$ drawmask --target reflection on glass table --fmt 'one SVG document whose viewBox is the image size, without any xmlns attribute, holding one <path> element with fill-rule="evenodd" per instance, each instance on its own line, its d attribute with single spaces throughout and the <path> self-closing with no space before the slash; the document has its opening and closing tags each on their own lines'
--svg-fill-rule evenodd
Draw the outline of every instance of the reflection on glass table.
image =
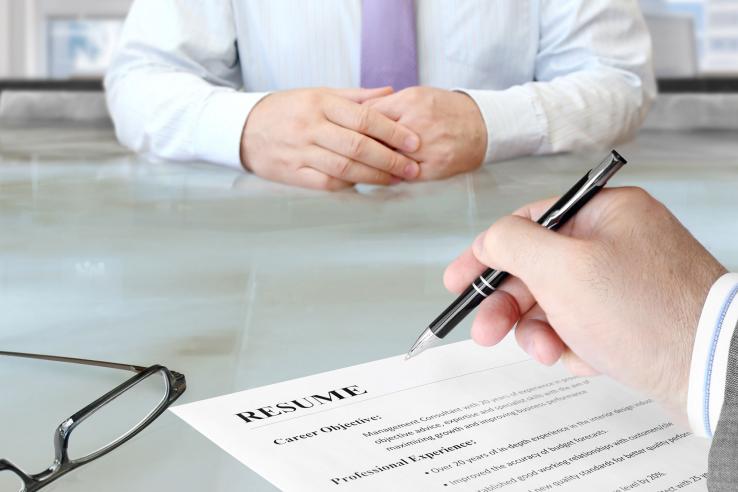
<svg viewBox="0 0 738 492">
<path fill-rule="evenodd" d="M 134 376 L 66 419 L 57 428 L 53 436 L 55 456 L 54 461 L 45 471 L 35 474 L 25 473 L 8 460 L 0 459 L 0 491 L 35 492 L 71 471 L 107 454 L 137 435 L 156 419 L 186 391 L 185 376 L 160 365 L 154 365 L 147 368 L 139 366 L 72 358 L 0 351 L 0 356 L 9 356 L 118 369 L 135 372 Z"/>
</svg>

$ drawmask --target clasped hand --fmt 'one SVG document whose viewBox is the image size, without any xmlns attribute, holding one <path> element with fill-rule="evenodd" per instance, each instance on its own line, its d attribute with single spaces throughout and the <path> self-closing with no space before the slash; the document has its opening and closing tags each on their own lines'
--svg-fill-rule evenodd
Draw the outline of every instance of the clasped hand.
<svg viewBox="0 0 738 492">
<path fill-rule="evenodd" d="M 362 183 L 388 185 L 403 181 L 439 179 L 474 169 L 481 164 L 486 150 L 486 128 L 475 102 L 466 95 L 432 88 L 415 87 L 394 93 L 391 88 L 369 89 L 307 89 L 279 92 L 266 97 L 254 107 L 245 125 L 241 146 L 241 159 L 244 166 L 256 174 L 267 179 L 293 185 L 324 190 L 336 190 Z"/>
</svg>

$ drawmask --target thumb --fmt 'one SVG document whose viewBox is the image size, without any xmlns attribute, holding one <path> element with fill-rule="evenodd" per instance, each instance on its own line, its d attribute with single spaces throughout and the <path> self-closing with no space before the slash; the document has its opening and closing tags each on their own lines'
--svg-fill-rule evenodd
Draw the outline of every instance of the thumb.
<svg viewBox="0 0 738 492">
<path fill-rule="evenodd" d="M 386 87 L 367 89 L 363 88 L 341 89 L 336 89 L 334 92 L 338 95 L 360 104 L 368 100 L 388 95 L 393 93 L 392 87 Z"/>
<path fill-rule="evenodd" d="M 575 255 L 574 248 L 577 240 L 549 230 L 527 218 L 512 215 L 501 218 L 475 240 L 472 249 L 478 261 L 493 268 L 507 272 L 521 279 L 532 291 L 558 285 L 561 280 L 561 275 L 566 273 L 564 266 L 571 263 L 567 260 Z"/>
</svg>

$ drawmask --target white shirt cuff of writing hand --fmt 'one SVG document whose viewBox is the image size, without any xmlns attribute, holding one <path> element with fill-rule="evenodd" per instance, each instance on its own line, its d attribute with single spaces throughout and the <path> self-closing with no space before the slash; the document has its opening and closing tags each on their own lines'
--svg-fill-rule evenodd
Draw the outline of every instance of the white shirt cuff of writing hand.
<svg viewBox="0 0 738 492">
<path fill-rule="evenodd" d="M 251 93 L 237 92 L 230 89 L 223 88 L 214 91 L 209 95 L 196 124 L 197 128 L 195 132 L 194 153 L 197 157 L 206 161 L 224 165 L 243 170 L 240 157 L 241 139 L 246 121 L 251 111 L 256 104 L 269 93 Z"/>
<path fill-rule="evenodd" d="M 730 273 L 721 277 L 712 287 L 707 297 L 699 322 L 692 355 L 687 406 L 689 422 L 694 433 L 701 436 L 711 438 L 717 425 L 724 399 L 730 346 L 738 318 L 738 273 Z"/>
</svg>

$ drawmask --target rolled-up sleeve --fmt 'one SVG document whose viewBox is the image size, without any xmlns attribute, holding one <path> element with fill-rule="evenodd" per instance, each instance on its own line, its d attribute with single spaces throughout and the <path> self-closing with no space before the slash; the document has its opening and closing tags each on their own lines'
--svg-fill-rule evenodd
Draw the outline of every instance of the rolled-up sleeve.
<svg viewBox="0 0 738 492">
<path fill-rule="evenodd" d="M 169 160 L 201 160 L 241 168 L 240 143 L 244 125 L 251 110 L 266 94 L 240 92 L 242 84 L 233 12 L 230 0 L 135 0 L 126 22 L 120 46 L 105 79 L 108 106 L 120 141 L 134 151 Z"/>
</svg>

